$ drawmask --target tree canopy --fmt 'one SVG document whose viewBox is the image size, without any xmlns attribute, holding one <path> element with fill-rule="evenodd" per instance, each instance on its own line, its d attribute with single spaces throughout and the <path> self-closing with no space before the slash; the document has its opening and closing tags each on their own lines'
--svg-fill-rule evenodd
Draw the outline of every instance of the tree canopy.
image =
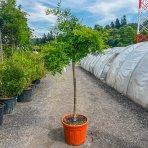
<svg viewBox="0 0 148 148">
<path fill-rule="evenodd" d="M 54 74 L 57 72 L 61 72 L 64 66 L 70 63 L 70 61 L 77 62 L 84 57 L 88 55 L 86 54 L 92 53 L 96 54 L 100 52 L 105 46 L 100 32 L 100 36 L 98 36 L 98 32 L 89 27 L 85 26 L 80 23 L 79 19 L 72 15 L 69 9 L 66 9 L 62 11 L 59 3 L 57 8 L 52 10 L 51 9 L 47 11 L 47 14 L 51 14 L 51 13 L 57 16 L 57 25 L 54 29 L 54 32 L 57 32 L 56 38 L 54 41 L 50 42 L 46 46 L 45 50 L 43 50 L 43 54 L 45 58 L 45 63 L 50 72 Z"/>
<path fill-rule="evenodd" d="M 27 44 L 29 44 L 31 35 L 31 31 L 29 27 L 28 28 L 27 19 L 27 14 L 21 10 L 21 6 L 16 7 L 16 0 L 2 0 L 0 4 L 0 18 L 1 22 L 0 24 L 2 31 L 2 39 L 4 44 L 18 46 L 23 46 Z"/>
</svg>

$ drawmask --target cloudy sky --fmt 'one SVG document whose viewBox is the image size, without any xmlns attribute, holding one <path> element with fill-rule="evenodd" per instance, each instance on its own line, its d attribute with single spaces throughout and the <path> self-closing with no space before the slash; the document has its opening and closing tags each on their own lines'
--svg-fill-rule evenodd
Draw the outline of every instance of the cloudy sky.
<svg viewBox="0 0 148 148">
<path fill-rule="evenodd" d="M 115 20 L 117 17 L 120 18 L 124 15 L 128 16 L 127 17 L 128 22 L 136 22 L 137 20 L 138 6 L 138 0 L 63 0 L 62 3 L 63 8 L 69 8 L 71 9 L 73 14 L 74 14 L 79 18 L 81 19 L 83 24 L 93 27 L 95 25 L 93 24 L 98 24 L 103 25 L 110 24 L 110 22 Z M 23 11 L 24 11 L 28 13 L 27 18 L 28 16 L 28 23 L 31 28 L 34 29 L 34 34 L 37 36 L 42 36 L 44 32 L 45 33 L 49 32 L 50 28 L 56 23 L 56 17 L 52 15 L 46 15 L 45 12 L 48 8 L 54 8 L 59 0 L 17 0 L 17 5 L 21 4 L 22 6 Z"/>
</svg>

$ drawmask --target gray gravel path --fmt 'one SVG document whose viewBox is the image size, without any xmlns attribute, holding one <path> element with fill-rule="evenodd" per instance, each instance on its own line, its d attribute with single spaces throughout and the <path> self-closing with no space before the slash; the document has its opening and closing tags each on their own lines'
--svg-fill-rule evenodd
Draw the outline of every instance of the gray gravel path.
<svg viewBox="0 0 148 148">
<path fill-rule="evenodd" d="M 87 135 L 87 141 L 82 145 L 78 147 L 82 148 L 148 148 L 148 112 L 132 102 L 112 89 L 108 87 L 93 76 L 79 67 L 77 67 L 76 70 L 77 74 L 78 106 L 78 113 L 88 116 L 89 120 L 89 125 Z M 26 103 L 18 103 L 15 110 L 12 114 L 4 116 L 4 123 L 2 127 L 0 127 L 0 148 L 69 148 L 74 147 L 65 144 L 63 136 L 63 129 L 60 121 L 62 116 L 67 114 L 72 113 L 73 103 L 73 98 L 72 75 L 71 68 L 68 68 L 66 73 L 65 71 L 62 76 L 58 75 L 55 77 L 50 76 L 43 79 L 33 95 L 33 101 Z"/>
</svg>

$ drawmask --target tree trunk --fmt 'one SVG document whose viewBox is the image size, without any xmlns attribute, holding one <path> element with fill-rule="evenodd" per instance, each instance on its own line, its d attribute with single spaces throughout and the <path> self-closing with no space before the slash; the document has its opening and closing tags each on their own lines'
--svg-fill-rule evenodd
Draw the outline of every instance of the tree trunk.
<svg viewBox="0 0 148 148">
<path fill-rule="evenodd" d="M 74 117 L 74 121 L 76 121 L 76 106 L 77 102 L 76 97 L 76 81 L 75 68 L 75 61 L 73 59 L 72 64 L 73 75 L 73 79 L 74 93 L 74 108 L 73 113 Z"/>
<path fill-rule="evenodd" d="M 3 54 L 2 41 L 2 33 L 0 28 L 0 56 L 3 63 Z"/>
</svg>

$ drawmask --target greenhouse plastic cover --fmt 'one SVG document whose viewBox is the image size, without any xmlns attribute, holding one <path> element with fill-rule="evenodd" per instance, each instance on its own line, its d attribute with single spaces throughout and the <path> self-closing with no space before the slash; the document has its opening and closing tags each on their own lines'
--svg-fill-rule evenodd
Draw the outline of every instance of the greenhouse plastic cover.
<svg viewBox="0 0 148 148">
<path fill-rule="evenodd" d="M 98 78 L 107 84 L 115 89 L 122 94 L 126 96 L 138 104 L 147 109 L 148 109 L 148 57 L 148 42 L 143 42 L 138 44 L 127 46 L 129 47 L 118 47 L 104 50 L 104 53 L 97 56 L 91 54 L 81 60 L 81 66 L 86 70 L 92 73 Z"/>
</svg>

